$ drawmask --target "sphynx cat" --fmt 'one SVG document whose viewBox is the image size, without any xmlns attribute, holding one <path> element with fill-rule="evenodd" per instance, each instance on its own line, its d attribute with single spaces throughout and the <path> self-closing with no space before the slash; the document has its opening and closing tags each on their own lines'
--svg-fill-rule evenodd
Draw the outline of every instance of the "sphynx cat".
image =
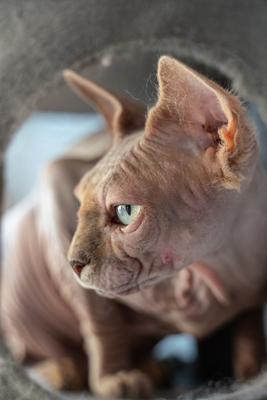
<svg viewBox="0 0 267 400">
<path fill-rule="evenodd" d="M 13 228 L 5 248 L 2 279 L 1 319 L 6 340 L 15 357 L 22 360 L 45 360 L 36 368 L 57 388 L 79 387 L 87 378 L 86 357 L 89 362 L 89 384 L 92 391 L 107 398 L 118 397 L 144 398 L 152 395 L 156 375 L 143 366 L 154 345 L 167 334 L 185 332 L 202 339 L 230 320 L 236 319 L 233 366 L 237 379 L 248 378 L 258 373 L 264 360 L 264 340 L 261 321 L 261 309 L 266 299 L 267 267 L 267 182 L 259 160 L 257 141 L 239 99 L 213 82 L 171 57 L 162 56 L 158 66 L 158 101 L 147 113 L 139 104 L 120 98 L 71 71 L 65 71 L 65 79 L 79 95 L 95 104 L 106 120 L 108 129 L 87 139 L 61 159 L 50 164 L 43 174 L 39 196 L 27 200 L 12 213 Z"/>
</svg>

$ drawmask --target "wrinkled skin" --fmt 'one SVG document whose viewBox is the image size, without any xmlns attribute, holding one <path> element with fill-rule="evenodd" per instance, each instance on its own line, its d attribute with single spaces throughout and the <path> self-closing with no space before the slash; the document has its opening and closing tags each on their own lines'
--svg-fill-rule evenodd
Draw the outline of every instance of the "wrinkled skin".
<svg viewBox="0 0 267 400">
<path fill-rule="evenodd" d="M 118 297 L 127 304 L 154 315 L 162 314 L 162 307 L 169 308 L 168 319 L 178 329 L 200 336 L 205 335 L 241 310 L 261 303 L 264 299 L 266 251 L 262 234 L 267 228 L 263 202 L 267 194 L 260 191 L 265 178 L 257 165 L 257 146 L 253 131 L 246 120 L 243 109 L 237 99 L 172 59 L 161 58 L 159 69 L 159 100 L 155 107 L 149 112 L 144 130 L 128 135 L 118 135 L 106 156 L 90 171 L 84 176 L 76 189 L 76 194 L 80 202 L 79 221 L 69 252 L 69 260 L 84 267 L 76 277 L 83 287 L 90 288 L 107 297 Z M 127 226 L 117 223 L 114 208 L 120 204 L 137 204 L 142 206 L 142 210 L 136 220 Z M 248 223 L 250 228 L 259 232 L 255 245 L 248 233 Z M 164 291 L 165 306 L 156 297 Z M 251 270 L 251 263 L 257 264 L 257 268 Z"/>
<path fill-rule="evenodd" d="M 158 101 L 145 118 L 141 107 L 122 100 L 71 71 L 66 72 L 67 82 L 83 97 L 94 102 L 102 113 L 113 136 L 113 141 L 105 134 L 90 139 L 63 160 L 51 164 L 44 174 L 41 197 L 31 204 L 17 223 L 21 227 L 7 252 L 3 277 L 2 310 L 3 325 L 11 350 L 22 358 L 28 355 L 41 359 L 51 358 L 51 364 L 40 365 L 39 371 L 56 387 L 76 387 L 85 373 L 77 367 L 77 350 L 82 339 L 90 364 L 90 386 L 93 391 L 108 398 L 128 396 L 137 398 L 150 396 L 158 379 L 140 367 L 153 346 L 159 339 L 170 333 L 187 332 L 198 338 L 205 337 L 226 322 L 238 316 L 234 341 L 234 370 L 237 378 L 248 378 L 259 372 L 264 358 L 264 343 L 259 310 L 265 301 L 267 276 L 266 272 L 267 252 L 265 242 L 267 227 L 267 183 L 258 159 L 258 151 L 254 133 L 248 122 L 238 99 L 174 59 L 162 56 L 158 69 L 159 91 Z M 120 224 L 116 216 L 115 207 L 120 204 L 141 205 L 141 211 L 133 222 L 127 226 Z M 29 289 L 34 275 L 38 290 L 47 301 L 47 306 L 53 313 L 44 314 L 42 307 Z M 75 349 L 66 356 L 74 362 L 70 368 L 63 349 L 66 337 Z M 42 270 L 48 272 L 55 286 L 55 299 L 51 286 L 45 285 Z M 76 224 L 77 203 L 72 194 L 74 186 L 80 205 Z M 58 290 L 68 309 L 59 308 Z M 46 325 L 57 334 L 46 337 Z M 138 363 L 132 356 L 139 353 L 145 355 Z M 21 276 L 19 285 L 13 284 L 16 274 Z M 64 372 L 66 364 L 74 376 Z M 67 250 L 73 273 L 66 259 Z"/>
</svg>

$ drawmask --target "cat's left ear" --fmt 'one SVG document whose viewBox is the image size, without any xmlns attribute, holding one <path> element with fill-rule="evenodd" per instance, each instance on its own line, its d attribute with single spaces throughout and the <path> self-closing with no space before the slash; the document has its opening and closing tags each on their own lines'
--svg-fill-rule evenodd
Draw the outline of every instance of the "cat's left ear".
<svg viewBox="0 0 267 400">
<path fill-rule="evenodd" d="M 126 134 L 143 128 L 145 124 L 145 120 L 146 108 L 141 103 L 112 93 L 113 92 L 108 91 L 84 77 L 70 70 L 65 70 L 63 73 L 65 79 L 69 85 L 81 98 L 90 103 L 93 107 L 98 109 L 105 119 L 109 129 L 115 138 L 120 138 Z"/>
<path fill-rule="evenodd" d="M 214 159 L 223 171 L 227 178 L 238 181 L 238 177 L 234 175 L 234 171 L 230 164 L 234 164 L 233 160 L 239 155 L 242 139 L 239 134 L 241 122 L 244 126 L 243 119 L 244 112 L 238 99 L 213 82 L 199 74 L 175 59 L 164 55 L 159 61 L 158 70 L 158 79 L 159 87 L 158 100 L 155 106 L 149 111 L 145 128 L 145 137 L 152 137 L 166 143 L 176 141 L 181 146 L 203 155 L 206 153 L 213 154 Z"/>
</svg>

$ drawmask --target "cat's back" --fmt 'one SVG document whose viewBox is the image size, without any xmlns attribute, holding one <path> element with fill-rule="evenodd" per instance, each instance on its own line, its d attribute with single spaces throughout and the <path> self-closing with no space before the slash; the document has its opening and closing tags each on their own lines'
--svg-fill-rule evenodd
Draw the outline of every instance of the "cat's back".
<svg viewBox="0 0 267 400">
<path fill-rule="evenodd" d="M 0 315 L 4 336 L 15 357 L 21 360 L 30 360 L 55 355 L 61 356 L 66 354 L 66 346 L 60 343 L 67 339 L 72 347 L 80 346 L 80 334 L 76 328 L 77 324 L 74 315 L 70 311 L 67 305 L 63 302 L 57 287 L 50 274 L 47 266 L 46 253 L 47 249 L 40 239 L 38 225 L 38 204 L 34 196 L 29 196 L 5 215 L 3 219 L 2 227 L 4 250 L 2 261 Z"/>
<path fill-rule="evenodd" d="M 38 191 L 24 199 L 4 215 L 2 226 L 2 243 L 4 250 L 1 268 L 1 308 L 0 317 L 6 338 L 18 358 L 33 357 L 41 357 L 56 354 L 62 356 L 65 350 L 65 346 L 60 347 L 58 337 L 63 338 L 71 343 L 71 347 L 80 346 L 80 334 L 78 330 L 73 328 L 78 326 L 74 316 L 60 295 L 58 285 L 51 273 L 48 256 L 56 244 L 47 237 L 47 233 L 67 230 L 76 220 L 76 207 L 73 192 L 75 186 L 80 179 L 107 151 L 112 141 L 108 132 L 102 131 L 88 136 L 76 144 L 60 158 L 50 162 L 41 174 Z M 64 214 L 68 209 L 68 218 L 61 218 L 61 210 Z M 67 249 L 62 247 L 62 252 L 67 254 Z M 64 224 L 59 223 L 63 220 Z"/>
</svg>

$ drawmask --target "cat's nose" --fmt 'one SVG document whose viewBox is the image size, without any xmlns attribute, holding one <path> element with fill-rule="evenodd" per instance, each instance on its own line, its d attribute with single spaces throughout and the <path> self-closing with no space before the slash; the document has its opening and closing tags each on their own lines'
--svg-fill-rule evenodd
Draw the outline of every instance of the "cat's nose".
<svg viewBox="0 0 267 400">
<path fill-rule="evenodd" d="M 77 260 L 70 260 L 69 262 L 73 270 L 76 274 L 77 275 L 80 277 L 82 270 L 87 264 Z"/>
</svg>

